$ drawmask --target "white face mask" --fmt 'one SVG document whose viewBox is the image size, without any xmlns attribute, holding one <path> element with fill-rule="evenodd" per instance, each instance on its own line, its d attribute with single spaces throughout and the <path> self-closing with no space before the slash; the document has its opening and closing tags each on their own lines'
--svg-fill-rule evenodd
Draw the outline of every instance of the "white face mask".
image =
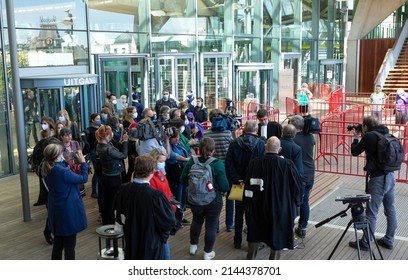
<svg viewBox="0 0 408 280">
<path fill-rule="evenodd" d="M 41 127 L 43 131 L 50 129 L 49 128 L 49 124 L 41 124 Z"/>
<path fill-rule="evenodd" d="M 133 119 L 136 119 L 138 117 L 138 113 L 136 112 L 137 113 L 133 113 Z"/>
<path fill-rule="evenodd" d="M 180 133 L 183 133 L 185 131 L 185 127 L 184 126 L 180 128 Z"/>
<path fill-rule="evenodd" d="M 63 116 L 61 116 L 58 118 L 60 122 L 65 122 L 65 117 Z"/>
<path fill-rule="evenodd" d="M 116 105 L 117 104 L 117 100 L 112 100 L 112 104 Z"/>
<path fill-rule="evenodd" d="M 163 162 L 159 162 L 158 164 L 157 162 L 157 169 L 161 170 L 164 174 L 166 174 L 165 169 L 165 164 L 167 163 Z"/>
</svg>

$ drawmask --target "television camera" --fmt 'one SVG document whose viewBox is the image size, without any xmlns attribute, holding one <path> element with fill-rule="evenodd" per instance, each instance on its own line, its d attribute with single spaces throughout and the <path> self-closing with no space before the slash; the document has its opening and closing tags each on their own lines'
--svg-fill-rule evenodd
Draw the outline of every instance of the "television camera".
<svg viewBox="0 0 408 280">
<path fill-rule="evenodd" d="M 357 131 L 355 132 L 362 132 L 362 124 L 360 124 L 354 125 L 350 124 L 348 125 L 347 126 L 347 130 L 350 131 L 354 129 Z"/>
</svg>

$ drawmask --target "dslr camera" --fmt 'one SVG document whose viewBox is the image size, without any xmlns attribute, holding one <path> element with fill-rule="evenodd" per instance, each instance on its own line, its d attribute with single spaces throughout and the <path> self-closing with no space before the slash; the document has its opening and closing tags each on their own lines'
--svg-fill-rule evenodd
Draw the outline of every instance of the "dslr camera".
<svg viewBox="0 0 408 280">
<path fill-rule="evenodd" d="M 348 131 L 352 131 L 354 128 L 356 131 L 357 132 L 362 132 L 362 124 L 359 124 L 355 125 L 349 124 L 348 126 L 347 124 L 347 129 Z"/>
<path fill-rule="evenodd" d="M 369 194 L 361 194 L 359 195 L 355 195 L 337 196 L 335 199 L 335 201 L 342 201 L 344 205 L 345 204 L 348 203 L 353 204 L 366 202 L 370 201 L 371 197 L 371 195 Z"/>
</svg>

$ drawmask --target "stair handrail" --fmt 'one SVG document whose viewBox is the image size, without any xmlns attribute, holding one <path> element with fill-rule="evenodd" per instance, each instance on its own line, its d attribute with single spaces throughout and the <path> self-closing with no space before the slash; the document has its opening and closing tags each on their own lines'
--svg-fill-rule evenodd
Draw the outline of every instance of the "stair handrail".
<svg viewBox="0 0 408 280">
<path fill-rule="evenodd" d="M 390 71 L 390 70 L 394 69 L 400 53 L 404 44 L 406 38 L 408 38 L 408 21 L 407 19 L 404 23 L 403 27 L 400 32 L 399 36 L 393 47 L 389 49 L 388 50 L 385 56 L 382 64 L 379 70 L 373 86 L 373 90 L 375 89 L 375 85 L 379 85 L 383 86 L 388 75 Z"/>
</svg>

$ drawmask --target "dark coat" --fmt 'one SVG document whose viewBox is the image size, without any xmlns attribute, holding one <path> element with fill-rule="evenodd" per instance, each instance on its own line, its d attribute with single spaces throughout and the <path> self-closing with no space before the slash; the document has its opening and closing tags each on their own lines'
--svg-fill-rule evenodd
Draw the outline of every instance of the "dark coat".
<svg viewBox="0 0 408 280">
<path fill-rule="evenodd" d="M 247 222 L 248 229 L 247 238 L 247 242 L 263 242 L 269 246 L 272 250 L 281 250 L 284 248 L 292 249 L 294 244 L 293 231 L 297 208 L 301 203 L 301 188 L 302 184 L 301 177 L 292 161 L 287 159 L 282 158 L 276 154 L 266 154 L 266 156 L 257 158 L 251 161 L 248 167 L 245 183 L 244 202 L 247 212 L 248 217 Z"/>
<path fill-rule="evenodd" d="M 244 180 L 246 176 L 247 172 L 247 168 L 250 161 L 251 160 L 259 156 L 263 156 L 265 153 L 265 141 L 260 140 L 258 136 L 251 134 L 243 134 L 238 138 L 232 141 L 229 146 L 226 156 L 225 162 L 225 166 L 227 175 L 230 185 L 235 184 L 239 182 L 239 180 Z"/>
<path fill-rule="evenodd" d="M 122 185 L 120 190 L 115 197 L 115 208 L 117 214 L 121 214 L 125 216 L 124 228 L 125 242 L 125 260 L 158 260 L 164 258 L 164 246 L 169 236 L 170 230 L 174 227 L 176 222 L 172 206 L 163 192 L 153 189 L 148 183 L 140 184 L 135 182 Z M 116 217 L 121 222 L 119 215 Z"/>
<path fill-rule="evenodd" d="M 267 139 L 268 139 L 273 136 L 275 136 L 279 138 L 280 140 L 282 133 L 282 126 L 278 123 L 274 121 L 269 121 L 267 125 Z M 261 126 L 262 125 L 258 124 L 258 135 L 260 138 L 261 134 Z"/>
<path fill-rule="evenodd" d="M 111 144 L 99 143 L 97 144 L 96 149 L 99 162 L 100 160 L 102 174 L 109 176 L 116 176 L 121 174 L 125 169 L 124 159 L 128 157 L 128 142 L 126 141 L 122 143 L 120 151 Z"/>
<path fill-rule="evenodd" d="M 203 105 L 202 107 L 196 106 L 195 105 L 193 113 L 194 115 L 195 121 L 200 123 L 208 121 L 208 111 L 207 107 Z"/>
<path fill-rule="evenodd" d="M 303 176 L 304 174 L 303 159 L 302 154 L 302 150 L 300 146 L 296 144 L 292 138 L 285 137 L 281 137 L 281 145 L 282 149 L 280 153 L 284 158 L 289 159 L 293 161 L 299 173 Z"/>
<path fill-rule="evenodd" d="M 78 185 L 86 183 L 88 180 L 88 165 L 85 163 L 81 164 L 81 174 L 76 174 L 72 171 L 70 169 L 67 162 L 63 161 L 64 162 L 57 162 L 48 175 L 44 179 L 49 190 L 48 201 L 48 216 L 50 231 L 56 236 L 69 236 L 77 233 L 87 228 L 87 220 L 84 203 L 83 202 Z"/>
<path fill-rule="evenodd" d="M 388 134 L 390 130 L 386 127 L 381 125 L 372 128 L 371 130 L 365 133 L 360 142 L 357 139 L 353 140 L 351 147 L 351 152 L 353 156 L 357 156 L 363 152 L 365 152 L 366 156 L 366 165 L 364 170 L 370 170 L 369 175 L 371 178 L 381 176 L 385 173 L 381 170 L 377 170 L 375 166 L 375 160 L 377 156 L 377 145 L 379 138 L 373 131 L 376 131 L 382 134 Z"/>
</svg>

